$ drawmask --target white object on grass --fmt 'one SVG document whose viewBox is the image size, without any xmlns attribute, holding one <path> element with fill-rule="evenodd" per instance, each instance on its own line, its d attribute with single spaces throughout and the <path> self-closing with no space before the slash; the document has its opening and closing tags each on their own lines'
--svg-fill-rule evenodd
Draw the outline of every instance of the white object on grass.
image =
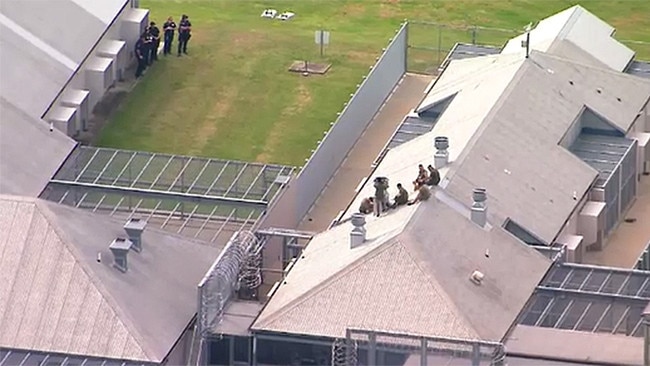
<svg viewBox="0 0 650 366">
<path fill-rule="evenodd" d="M 284 21 L 292 19 L 295 15 L 295 13 L 291 12 L 285 12 L 281 14 L 280 14 L 278 18 L 280 20 Z"/>
<path fill-rule="evenodd" d="M 277 10 L 273 9 L 267 9 L 262 12 L 261 17 L 266 18 L 273 19 L 275 18 L 277 14 Z"/>
</svg>

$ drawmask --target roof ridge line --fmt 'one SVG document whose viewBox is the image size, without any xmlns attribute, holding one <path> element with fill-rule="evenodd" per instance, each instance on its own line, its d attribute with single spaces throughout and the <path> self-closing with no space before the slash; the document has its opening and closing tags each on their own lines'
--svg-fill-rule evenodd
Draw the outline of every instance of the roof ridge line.
<svg viewBox="0 0 650 366">
<path fill-rule="evenodd" d="M 84 261 L 80 260 L 82 257 L 76 247 L 70 243 L 70 236 L 56 224 L 57 222 L 56 215 L 48 208 L 46 203 L 36 198 L 34 201 L 35 206 L 41 213 L 51 228 L 61 240 L 62 244 L 70 251 L 73 256 L 75 261 L 88 277 L 91 284 L 99 291 L 103 298 L 119 320 L 125 327 L 144 355 L 148 358 L 147 362 L 158 362 L 153 351 L 144 346 L 140 340 L 144 337 L 138 330 L 130 316 L 122 310 L 118 303 L 105 286 L 96 277 L 93 269 Z M 65 206 L 76 211 L 80 209 Z"/>
</svg>

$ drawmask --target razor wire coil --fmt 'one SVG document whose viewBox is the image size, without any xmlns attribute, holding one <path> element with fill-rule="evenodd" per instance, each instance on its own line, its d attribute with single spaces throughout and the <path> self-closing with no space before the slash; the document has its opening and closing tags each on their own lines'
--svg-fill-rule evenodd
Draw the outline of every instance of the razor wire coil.
<svg viewBox="0 0 650 366">
<path fill-rule="evenodd" d="M 332 344 L 332 357 L 331 362 L 332 366 L 357 366 L 357 359 L 358 345 L 356 340 L 336 338 Z"/>
</svg>

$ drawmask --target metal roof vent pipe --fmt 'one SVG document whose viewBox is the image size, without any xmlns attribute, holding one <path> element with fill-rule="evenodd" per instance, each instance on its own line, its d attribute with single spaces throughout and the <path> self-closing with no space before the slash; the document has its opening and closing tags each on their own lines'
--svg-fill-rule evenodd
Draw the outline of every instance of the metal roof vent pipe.
<svg viewBox="0 0 650 366">
<path fill-rule="evenodd" d="M 436 151 L 434 157 L 434 165 L 437 170 L 447 165 L 449 161 L 449 153 L 447 149 L 449 148 L 449 141 L 448 137 L 443 136 L 439 136 L 434 138 L 434 144 Z"/>
<path fill-rule="evenodd" d="M 481 227 L 485 226 L 487 222 L 487 205 L 486 203 L 487 197 L 485 188 L 475 188 L 472 193 L 473 203 L 471 209 L 471 220 L 475 223 Z"/>
<path fill-rule="evenodd" d="M 124 229 L 127 234 L 129 239 L 132 243 L 132 249 L 137 252 L 142 252 L 142 234 L 146 226 L 146 221 L 142 219 L 138 218 L 130 218 L 124 226 Z"/>
<path fill-rule="evenodd" d="M 350 248 L 353 249 L 363 244 L 366 240 L 365 215 L 360 213 L 353 213 L 351 220 L 352 225 L 354 226 L 350 234 Z"/>
<path fill-rule="evenodd" d="M 127 259 L 128 253 L 132 246 L 132 242 L 128 239 L 124 238 L 116 238 L 109 246 L 114 258 L 114 262 L 113 267 L 114 267 L 124 273 L 128 270 L 128 264 Z"/>
</svg>

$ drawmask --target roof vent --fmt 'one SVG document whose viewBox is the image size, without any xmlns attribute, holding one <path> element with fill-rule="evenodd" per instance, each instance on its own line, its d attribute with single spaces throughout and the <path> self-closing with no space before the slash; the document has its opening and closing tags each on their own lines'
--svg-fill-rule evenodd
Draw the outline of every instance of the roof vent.
<svg viewBox="0 0 650 366">
<path fill-rule="evenodd" d="M 434 145 L 437 151 L 434 156 L 434 165 L 437 170 L 447 165 L 449 161 L 449 153 L 447 149 L 449 148 L 449 141 L 448 137 L 443 136 L 435 137 Z"/>
<path fill-rule="evenodd" d="M 139 218 L 130 218 L 124 226 L 124 230 L 125 230 L 127 234 L 129 239 L 132 243 L 132 249 L 137 252 L 142 252 L 142 233 L 144 230 L 146 225 L 146 221 Z"/>
<path fill-rule="evenodd" d="M 352 249 L 357 247 L 361 245 L 365 242 L 366 238 L 365 219 L 365 215 L 358 213 L 353 213 L 351 220 L 352 225 L 354 226 L 350 234 L 350 248 Z"/>
<path fill-rule="evenodd" d="M 127 257 L 129 250 L 131 249 L 132 243 L 129 239 L 123 238 L 117 238 L 108 246 L 114 257 L 114 262 L 113 266 L 119 270 L 124 273 L 128 270 Z"/>
<path fill-rule="evenodd" d="M 473 203 L 471 209 L 471 220 L 475 223 L 481 227 L 485 227 L 487 220 L 487 205 L 486 203 L 487 197 L 485 188 L 475 188 L 472 195 Z"/>
<path fill-rule="evenodd" d="M 471 281 L 477 285 L 479 285 L 481 284 L 483 279 L 484 279 L 484 274 L 481 272 L 477 270 L 476 270 L 471 274 L 470 279 Z"/>
</svg>

